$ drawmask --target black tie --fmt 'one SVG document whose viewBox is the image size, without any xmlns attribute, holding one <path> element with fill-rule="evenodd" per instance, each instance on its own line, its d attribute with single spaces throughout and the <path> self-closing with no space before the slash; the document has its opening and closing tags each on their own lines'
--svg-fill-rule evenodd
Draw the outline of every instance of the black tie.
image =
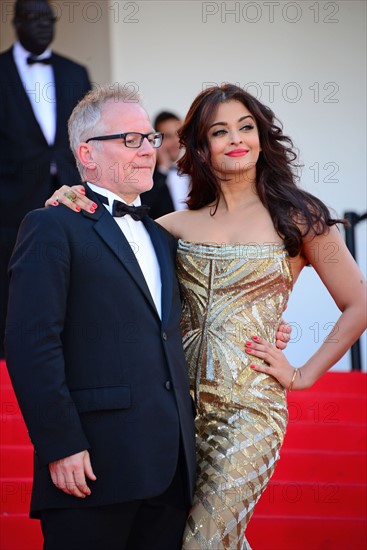
<svg viewBox="0 0 367 550">
<path fill-rule="evenodd" d="M 112 213 L 113 217 L 120 217 L 124 216 L 128 214 L 136 221 L 142 220 L 148 213 L 151 207 L 145 205 L 137 206 L 138 207 L 126 205 L 128 204 L 114 199 L 112 207 Z"/>
<path fill-rule="evenodd" d="M 38 59 L 38 58 L 31 55 L 27 59 L 27 63 L 28 65 L 32 65 L 38 63 L 44 64 L 47 65 L 51 64 L 51 57 L 44 58 L 42 59 Z"/>
</svg>

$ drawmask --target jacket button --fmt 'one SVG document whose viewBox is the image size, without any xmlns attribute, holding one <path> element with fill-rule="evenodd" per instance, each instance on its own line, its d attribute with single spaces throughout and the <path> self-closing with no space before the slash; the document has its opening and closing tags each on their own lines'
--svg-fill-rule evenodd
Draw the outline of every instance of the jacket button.
<svg viewBox="0 0 367 550">
<path fill-rule="evenodd" d="M 163 331 L 162 336 L 163 340 L 166 341 L 168 337 L 167 338 L 167 334 L 164 332 Z"/>
<path fill-rule="evenodd" d="M 165 383 L 165 387 L 169 392 L 171 389 L 171 383 L 170 381 L 166 381 Z"/>
</svg>

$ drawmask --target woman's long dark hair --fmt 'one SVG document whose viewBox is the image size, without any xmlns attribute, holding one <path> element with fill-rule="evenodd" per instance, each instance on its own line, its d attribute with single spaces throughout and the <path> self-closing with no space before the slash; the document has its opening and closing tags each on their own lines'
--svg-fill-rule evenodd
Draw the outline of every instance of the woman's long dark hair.
<svg viewBox="0 0 367 550">
<path fill-rule="evenodd" d="M 290 255 L 295 257 L 301 250 L 303 237 L 311 232 L 316 236 L 327 232 L 327 228 L 337 223 L 345 223 L 345 220 L 332 218 L 327 207 L 316 197 L 299 188 L 296 184 L 297 156 L 291 139 L 282 133 L 282 126 L 276 119 L 273 111 L 241 88 L 231 84 L 207 88 L 198 95 L 191 106 L 179 132 L 180 142 L 185 151 L 178 163 L 180 173 L 189 175 L 192 183 L 187 203 L 189 209 L 195 210 L 214 203 L 216 212 L 221 192 L 220 179 L 212 167 L 208 137 L 208 130 L 219 105 L 232 100 L 239 101 L 248 109 L 255 119 L 259 134 L 261 151 L 256 167 L 256 190 L 262 202 L 269 212 L 278 235 L 281 237 Z M 298 224 L 304 229 L 301 231 Z"/>
</svg>

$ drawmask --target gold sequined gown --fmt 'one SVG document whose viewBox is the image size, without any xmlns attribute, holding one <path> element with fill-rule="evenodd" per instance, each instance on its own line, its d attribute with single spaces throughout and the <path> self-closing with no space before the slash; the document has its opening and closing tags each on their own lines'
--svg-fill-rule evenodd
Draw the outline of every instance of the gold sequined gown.
<svg viewBox="0 0 367 550">
<path fill-rule="evenodd" d="M 282 245 L 212 245 L 180 241 L 178 245 L 177 265 L 183 300 L 183 343 L 188 365 L 192 393 L 197 407 L 197 453 L 198 469 L 197 490 L 184 535 L 183 550 L 229 550 L 250 549 L 244 533 L 255 506 L 273 473 L 285 433 L 288 415 L 284 388 L 271 376 L 252 370 L 249 365 L 256 360 L 245 353 L 245 344 L 252 335 L 258 335 L 273 343 L 278 325 L 292 288 L 292 280 L 288 255 Z"/>
</svg>

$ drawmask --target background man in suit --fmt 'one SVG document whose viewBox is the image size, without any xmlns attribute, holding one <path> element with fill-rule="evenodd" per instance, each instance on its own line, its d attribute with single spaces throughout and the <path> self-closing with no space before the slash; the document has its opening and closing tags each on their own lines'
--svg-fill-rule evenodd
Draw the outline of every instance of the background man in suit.
<svg viewBox="0 0 367 550">
<path fill-rule="evenodd" d="M 55 19 L 52 9 L 46 0 L 17 0 L 15 4 L 13 24 L 18 39 L 10 50 L 0 54 L 0 172 L 0 357 L 3 356 L 3 339 L 8 288 L 7 267 L 21 220 L 28 211 L 43 206 L 45 199 L 61 184 L 79 180 L 74 159 L 69 147 L 67 132 L 67 121 L 76 103 L 91 87 L 87 72 L 84 67 L 50 51 L 49 46 L 54 36 Z"/>
<path fill-rule="evenodd" d="M 178 116 L 171 112 L 163 111 L 157 115 L 154 121 L 154 126 L 155 130 L 164 134 L 164 139 L 162 145 L 157 153 L 157 165 L 153 176 L 154 186 L 150 191 L 142 194 L 142 202 L 150 207 L 150 216 L 154 219 L 176 210 L 187 208 L 184 202 L 187 198 L 190 182 L 188 176 L 184 175 L 180 176 L 177 170 L 177 162 L 181 153 L 178 132 L 182 122 Z"/>
<path fill-rule="evenodd" d="M 8 369 L 35 448 L 35 469 L 31 508 L 31 517 L 40 517 L 47 550 L 180 550 L 181 537 L 194 488 L 195 474 L 194 417 L 179 326 L 181 310 L 179 291 L 175 275 L 175 239 L 145 214 L 147 210 L 140 206 L 139 194 L 151 187 L 157 147 L 161 144 L 161 135 L 154 132 L 146 111 L 123 91 L 105 86 L 88 94 L 74 110 L 69 123 L 70 140 L 83 178 L 89 182 L 85 191 L 98 207 L 78 215 L 64 206 L 35 210 L 24 217 L 10 264 L 10 289 L 6 344 Z"/>
</svg>

